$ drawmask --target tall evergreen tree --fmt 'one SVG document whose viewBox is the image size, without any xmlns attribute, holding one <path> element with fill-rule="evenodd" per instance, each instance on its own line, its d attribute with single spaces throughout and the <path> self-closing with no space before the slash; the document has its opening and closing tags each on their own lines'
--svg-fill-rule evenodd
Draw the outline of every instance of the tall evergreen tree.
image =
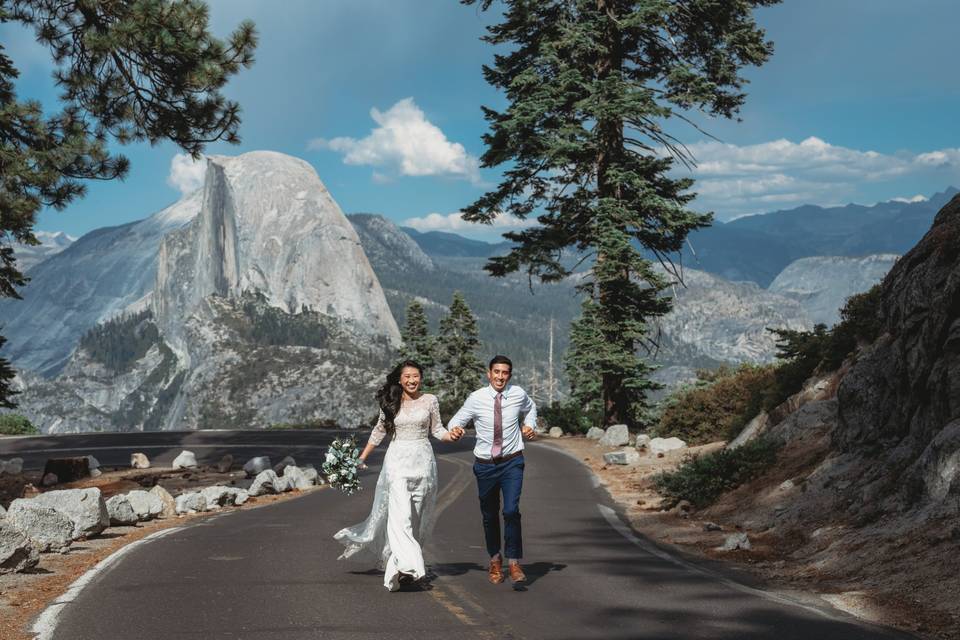
<svg viewBox="0 0 960 640">
<path fill-rule="evenodd" d="M 424 387 L 428 387 L 435 361 L 435 341 L 429 334 L 429 325 L 422 304 L 414 298 L 407 306 L 405 327 L 401 332 L 402 344 L 400 349 L 401 357 L 405 359 L 410 359 L 420 364 L 424 369 Z"/>
<path fill-rule="evenodd" d="M 43 207 L 62 209 L 85 192 L 84 180 L 109 180 L 126 176 L 129 163 L 123 156 L 111 156 L 106 147 L 111 138 L 120 142 L 170 140 L 197 158 L 207 143 L 220 140 L 238 143 L 239 104 L 226 100 L 221 91 L 229 78 L 252 63 L 257 39 L 253 23 L 245 21 L 223 42 L 208 33 L 208 6 L 199 0 L 0 0 L 0 23 L 16 22 L 34 30 L 38 41 L 48 48 L 57 67 L 53 77 L 61 90 L 62 112 L 46 117 L 40 103 L 18 100 L 13 83 L 20 74 L 0 44 L 0 297 L 20 298 L 17 289 L 28 282 L 16 265 L 13 244 L 38 245 L 33 230 L 36 214 Z M 9 398 L 0 387 L 0 401 Z"/>
<path fill-rule="evenodd" d="M 560 260 L 564 251 L 572 249 L 593 261 L 592 271 L 579 287 L 585 295 L 583 314 L 571 331 L 582 340 L 567 360 L 581 370 L 576 376 L 598 378 L 606 423 L 634 422 L 643 409 L 649 369 L 637 352 L 653 343 L 647 321 L 669 311 L 670 299 L 660 295 L 668 282 L 640 252 L 645 250 L 670 267 L 669 255 L 680 250 L 688 232 L 710 224 L 712 216 L 689 210 L 693 180 L 669 176 L 676 159 L 689 166 L 694 161 L 666 123 L 674 117 L 691 123 L 691 112 L 734 118 L 745 98 L 741 67 L 762 64 L 773 50 L 752 17 L 754 7 L 776 4 L 777 0 L 505 0 L 503 21 L 489 27 L 485 42 L 511 50 L 495 55 L 495 66 L 483 68 L 486 81 L 505 92 L 509 104 L 504 111 L 482 108 L 492 130 L 483 137 L 487 147 L 481 161 L 486 168 L 509 163 L 501 183 L 465 209 L 464 219 L 490 224 L 497 215 L 535 216 L 540 225 L 504 235 L 515 244 L 508 255 L 492 258 L 485 268 L 496 277 L 525 268 L 530 276 L 553 282 L 570 274 L 570 266 Z M 488 9 L 493 0 L 460 0 L 465 4 Z"/>
<path fill-rule="evenodd" d="M 454 293 L 448 313 L 440 321 L 436 352 L 440 373 L 438 382 L 445 406 L 451 407 L 460 405 L 472 391 L 478 387 L 483 366 L 476 353 L 479 347 L 477 323 L 462 294 L 458 291 Z"/>
</svg>

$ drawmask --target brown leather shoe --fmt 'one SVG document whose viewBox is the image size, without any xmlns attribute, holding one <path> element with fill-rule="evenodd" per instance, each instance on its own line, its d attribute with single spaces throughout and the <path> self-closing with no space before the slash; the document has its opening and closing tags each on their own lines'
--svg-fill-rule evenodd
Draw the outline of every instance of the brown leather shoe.
<svg viewBox="0 0 960 640">
<path fill-rule="evenodd" d="M 512 583 L 516 584 L 526 582 L 526 577 L 523 571 L 518 563 L 509 563 L 509 572 Z"/>
<path fill-rule="evenodd" d="M 497 584 L 504 582 L 504 576 L 502 568 L 502 559 L 491 559 L 489 567 L 489 572 L 488 576 L 490 583 Z"/>
</svg>

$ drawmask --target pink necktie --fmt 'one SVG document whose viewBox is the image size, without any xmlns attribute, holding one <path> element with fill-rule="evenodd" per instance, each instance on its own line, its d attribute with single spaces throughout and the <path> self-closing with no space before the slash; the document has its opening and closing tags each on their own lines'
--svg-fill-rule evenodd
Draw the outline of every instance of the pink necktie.
<svg viewBox="0 0 960 640">
<path fill-rule="evenodd" d="M 502 411 L 501 407 L 502 393 L 496 395 L 494 406 L 494 426 L 493 443 L 491 453 L 491 458 L 496 458 L 500 456 L 502 451 Z"/>
</svg>

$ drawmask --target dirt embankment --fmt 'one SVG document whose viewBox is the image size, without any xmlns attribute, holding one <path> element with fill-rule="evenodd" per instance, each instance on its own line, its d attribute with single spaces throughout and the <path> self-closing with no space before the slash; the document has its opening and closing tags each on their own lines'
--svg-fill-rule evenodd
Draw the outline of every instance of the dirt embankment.
<svg viewBox="0 0 960 640">
<path fill-rule="evenodd" d="M 687 456 L 702 455 L 723 447 L 721 442 L 669 453 L 660 458 L 644 454 L 636 465 L 606 465 L 603 460 L 604 449 L 594 441 L 579 437 L 565 437 L 552 442 L 578 458 L 591 469 L 619 505 L 635 529 L 652 540 L 699 556 L 729 563 L 760 578 L 772 588 L 817 595 L 831 605 L 872 622 L 896 627 L 926 638 L 941 640 L 960 638 L 960 573 L 957 562 L 960 557 L 960 527 L 957 523 L 933 522 L 920 531 L 908 531 L 905 524 L 883 520 L 864 524 L 845 513 L 822 513 L 817 517 L 789 518 L 791 503 L 804 492 L 807 479 L 831 459 L 827 438 L 809 438 L 780 450 L 777 465 L 753 481 L 724 495 L 708 509 L 663 510 L 652 480 L 656 474 L 676 468 Z M 728 534 L 746 532 L 753 548 L 727 552 L 719 550 Z"/>
</svg>

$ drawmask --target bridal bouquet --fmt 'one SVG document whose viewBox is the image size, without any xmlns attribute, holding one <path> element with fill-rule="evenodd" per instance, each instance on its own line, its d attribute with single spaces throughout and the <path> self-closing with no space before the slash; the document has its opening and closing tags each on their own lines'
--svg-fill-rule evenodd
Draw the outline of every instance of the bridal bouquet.
<svg viewBox="0 0 960 640">
<path fill-rule="evenodd" d="M 349 495 L 361 489 L 358 476 L 359 458 L 360 451 L 354 438 L 336 438 L 329 447 L 322 467 L 323 472 L 331 486 L 340 490 Z"/>
</svg>

